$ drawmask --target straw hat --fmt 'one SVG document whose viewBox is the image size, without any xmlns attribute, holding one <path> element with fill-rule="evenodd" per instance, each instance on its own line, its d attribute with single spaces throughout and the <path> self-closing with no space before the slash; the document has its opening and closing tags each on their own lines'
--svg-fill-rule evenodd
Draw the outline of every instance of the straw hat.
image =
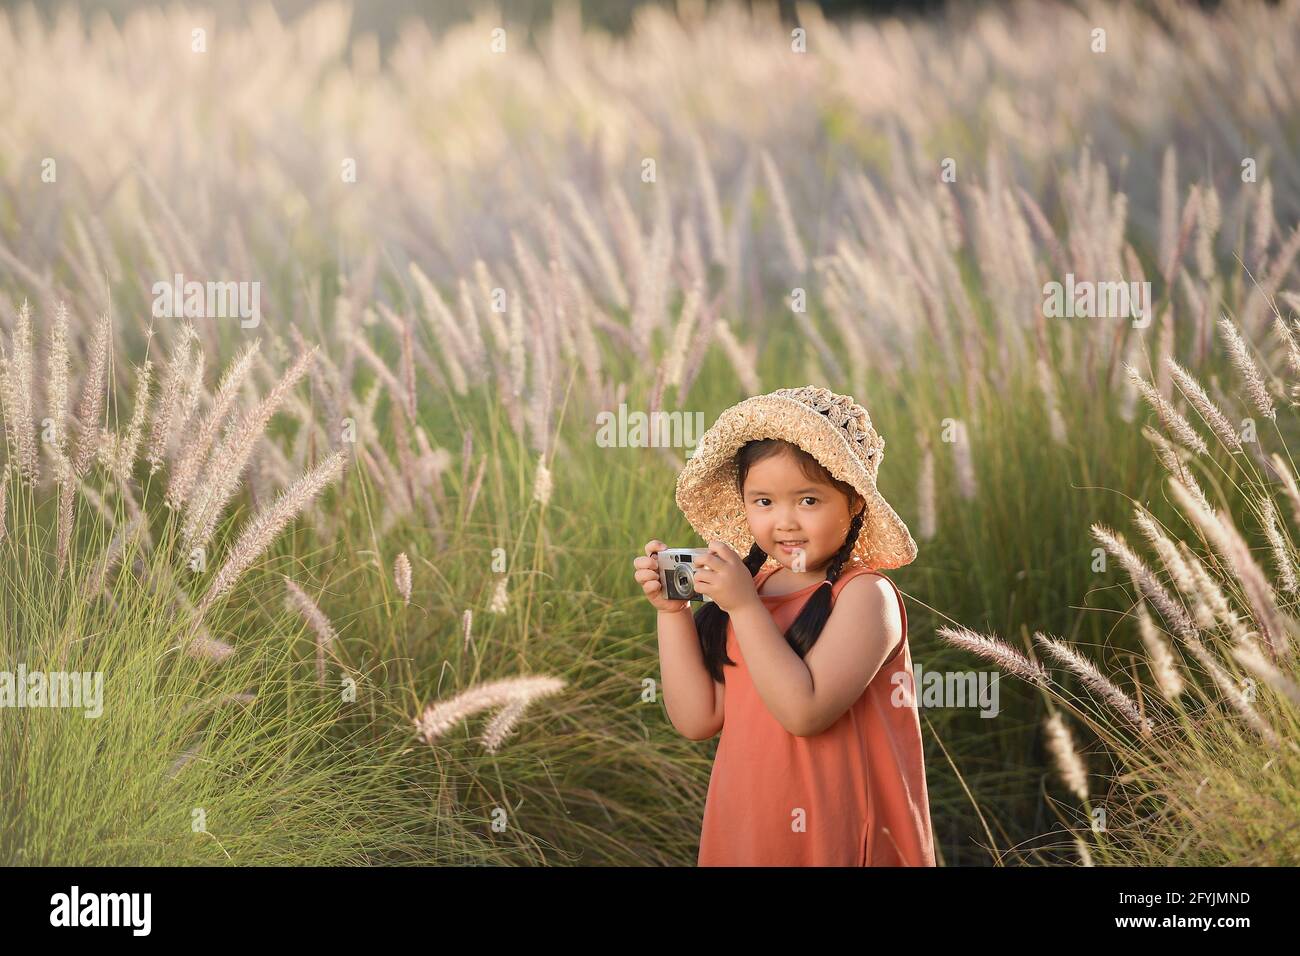
<svg viewBox="0 0 1300 956">
<path fill-rule="evenodd" d="M 749 441 L 770 438 L 785 439 L 811 454 L 835 477 L 854 487 L 867 503 L 867 512 L 851 555 L 875 569 L 897 568 L 914 561 L 918 549 L 907 527 L 876 489 L 876 478 L 885 442 L 873 428 L 867 411 L 849 396 L 836 394 L 825 388 L 809 385 L 752 397 L 726 409 L 702 437 L 678 477 L 674 498 L 694 530 L 706 540 L 720 538 L 742 556 L 748 553 L 754 543 L 737 483 L 736 451 Z"/>
</svg>

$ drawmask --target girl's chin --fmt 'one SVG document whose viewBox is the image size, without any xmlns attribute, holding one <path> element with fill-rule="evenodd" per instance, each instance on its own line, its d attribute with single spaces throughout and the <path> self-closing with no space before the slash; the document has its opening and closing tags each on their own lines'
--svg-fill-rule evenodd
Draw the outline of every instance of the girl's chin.
<svg viewBox="0 0 1300 956">
<path fill-rule="evenodd" d="M 804 549 L 787 548 L 777 543 L 776 548 L 775 555 L 780 562 L 788 566 L 792 565 L 802 552 L 804 556 L 803 561 L 807 563 L 809 559 L 808 552 Z"/>
</svg>

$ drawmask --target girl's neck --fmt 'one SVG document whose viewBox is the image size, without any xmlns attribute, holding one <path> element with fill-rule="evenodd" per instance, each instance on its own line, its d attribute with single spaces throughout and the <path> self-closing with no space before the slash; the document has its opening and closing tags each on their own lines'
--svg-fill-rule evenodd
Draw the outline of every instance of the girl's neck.
<svg viewBox="0 0 1300 956">
<path fill-rule="evenodd" d="M 825 580 L 829 566 L 829 561 L 819 567 L 802 572 L 796 572 L 784 565 L 779 565 L 769 577 L 774 577 L 779 573 L 783 573 L 782 577 L 784 582 L 789 582 L 792 590 Z"/>
<path fill-rule="evenodd" d="M 783 572 L 782 580 L 791 584 L 790 590 L 795 590 L 827 579 L 828 571 L 831 562 L 828 561 L 817 567 L 803 572 L 796 572 L 785 565 L 778 563 L 777 567 L 769 575 L 769 579 L 776 576 L 777 572 Z M 840 573 L 842 574 L 855 564 L 856 559 L 851 556 Z"/>
</svg>

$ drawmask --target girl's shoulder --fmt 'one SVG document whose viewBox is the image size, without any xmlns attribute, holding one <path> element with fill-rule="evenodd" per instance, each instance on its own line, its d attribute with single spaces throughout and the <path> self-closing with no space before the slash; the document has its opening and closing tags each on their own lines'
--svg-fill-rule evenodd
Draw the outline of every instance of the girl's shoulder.
<svg viewBox="0 0 1300 956">
<path fill-rule="evenodd" d="M 855 563 L 851 568 L 847 565 L 842 571 L 839 579 L 832 590 L 832 599 L 837 598 L 847 582 L 860 577 L 876 582 L 878 586 L 888 589 L 896 600 L 899 614 L 904 634 L 907 627 L 907 613 L 901 590 L 889 576 L 881 571 L 861 563 Z"/>
<path fill-rule="evenodd" d="M 887 574 L 864 563 L 856 560 L 850 564 L 846 564 L 832 589 L 832 597 L 837 596 L 841 593 L 848 582 L 861 577 L 878 582 L 892 592 L 897 598 L 901 608 L 902 602 L 902 596 L 896 585 Z"/>
</svg>

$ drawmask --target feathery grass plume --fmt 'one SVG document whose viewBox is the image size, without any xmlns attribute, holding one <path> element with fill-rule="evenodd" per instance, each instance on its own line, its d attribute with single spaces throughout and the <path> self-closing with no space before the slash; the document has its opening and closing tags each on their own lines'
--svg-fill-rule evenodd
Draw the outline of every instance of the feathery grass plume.
<svg viewBox="0 0 1300 956">
<path fill-rule="evenodd" d="M 503 576 L 497 580 L 488 608 L 489 612 L 495 615 L 499 615 L 505 612 L 508 608 L 507 579 Z"/>
<path fill-rule="evenodd" d="M 512 288 L 508 297 L 509 333 L 509 373 L 510 395 L 517 399 L 522 393 L 525 385 L 526 361 L 522 296 L 518 291 Z"/>
<path fill-rule="evenodd" d="M 1047 362 L 1040 356 L 1036 363 L 1039 385 L 1044 395 L 1046 409 L 1048 413 L 1051 436 L 1056 443 L 1063 445 L 1068 443 L 1067 429 L 1058 404 L 1055 384 L 1053 378 L 1051 369 Z"/>
<path fill-rule="evenodd" d="M 166 776 L 170 779 L 174 779 L 184 768 L 202 753 L 202 740 L 191 743 L 188 747 L 175 757 L 166 770 Z"/>
<path fill-rule="evenodd" d="M 1295 680 L 1281 672 L 1265 655 L 1255 640 L 1247 638 L 1236 643 L 1231 649 L 1231 653 L 1237 661 L 1288 699 L 1292 705 L 1300 707 L 1300 685 Z"/>
<path fill-rule="evenodd" d="M 1225 415 L 1213 402 L 1198 381 L 1184 368 L 1171 358 L 1166 358 L 1166 365 L 1179 385 L 1184 395 L 1219 439 L 1230 451 L 1239 452 L 1243 451 L 1240 439 Z"/>
<path fill-rule="evenodd" d="M 406 552 L 397 554 L 393 568 L 393 576 L 396 587 L 406 606 L 410 604 L 412 585 L 412 567 Z"/>
<path fill-rule="evenodd" d="M 211 454 L 200 486 L 190 499 L 186 511 L 183 536 L 187 549 L 206 545 L 215 530 L 218 520 L 236 491 L 247 464 L 259 440 L 263 435 L 271 418 L 314 361 L 318 348 L 314 347 L 301 355 L 262 401 L 234 421 L 224 437 Z"/>
<path fill-rule="evenodd" d="M 410 438 L 412 419 L 406 418 L 403 410 L 393 406 L 391 411 L 393 442 L 396 447 L 400 477 L 409 498 L 414 502 L 426 493 L 416 461 Z"/>
<path fill-rule="evenodd" d="M 88 577 L 85 589 L 86 596 L 95 596 L 104 586 L 107 578 L 121 561 L 127 542 L 140 531 L 143 521 L 143 515 L 133 517 L 125 526 L 116 531 L 110 540 L 101 559 L 97 563 L 94 573 Z"/>
<path fill-rule="evenodd" d="M 1239 639 L 1248 631 L 1239 616 L 1231 607 L 1219 583 L 1209 572 L 1198 558 L 1185 543 L 1179 541 L 1179 550 L 1187 566 L 1191 572 L 1196 585 L 1197 617 L 1198 622 L 1209 618 L 1203 628 L 1209 630 L 1216 626 L 1216 621 L 1228 627 L 1233 636 Z"/>
<path fill-rule="evenodd" d="M 90 358 L 79 401 L 76 415 L 79 425 L 78 441 L 72 464 L 74 474 L 79 478 L 84 477 L 90 466 L 98 456 L 101 442 L 101 421 L 104 413 L 112 334 L 111 319 L 107 312 L 102 312 L 97 322 L 90 353 Z"/>
<path fill-rule="evenodd" d="M 0 543 L 3 543 L 7 535 L 7 506 L 8 488 L 10 480 L 10 475 L 8 467 L 4 467 L 4 472 L 2 477 L 0 477 Z"/>
<path fill-rule="evenodd" d="M 469 483 L 469 460 L 473 458 L 474 448 L 474 436 L 473 429 L 467 427 L 464 439 L 460 445 L 460 483 L 461 489 Z M 420 434 L 424 434 L 424 429 L 420 429 Z"/>
<path fill-rule="evenodd" d="M 792 267 L 796 273 L 801 275 L 807 270 L 807 258 L 802 241 L 798 234 L 785 190 L 781 181 L 778 169 L 767 150 L 760 150 L 760 160 L 785 248 Z"/>
<path fill-rule="evenodd" d="M 381 526 L 381 532 L 386 533 L 396 521 L 410 513 L 414 506 L 407 494 L 405 486 L 391 462 L 383 450 L 377 444 L 373 449 L 362 446 L 359 450 L 358 459 L 380 489 L 381 498 L 385 505 Z"/>
<path fill-rule="evenodd" d="M 1099 523 L 1094 523 L 1090 529 L 1094 537 L 1112 554 L 1117 558 L 1128 573 L 1139 592 L 1162 616 L 1180 637 L 1194 635 L 1196 628 L 1191 618 L 1181 604 L 1172 597 L 1149 567 L 1128 547 L 1123 538 Z"/>
<path fill-rule="evenodd" d="M 1226 516 L 1221 517 L 1218 512 L 1204 510 L 1177 479 L 1170 477 L 1168 481 L 1178 505 L 1192 518 L 1193 522 L 1206 536 L 1228 563 L 1243 591 L 1251 608 L 1256 625 L 1275 657 L 1289 656 L 1290 648 L 1282 615 L 1276 606 L 1270 586 L 1243 539 Z"/>
<path fill-rule="evenodd" d="M 1160 186 L 1158 255 L 1166 285 L 1172 278 L 1172 266 L 1177 233 L 1178 200 L 1177 161 L 1175 150 L 1171 144 L 1166 147 L 1163 157 Z"/>
<path fill-rule="evenodd" d="M 1287 353 L 1287 363 L 1292 375 L 1300 375 L 1300 344 L 1297 344 L 1296 337 L 1286 320 L 1276 313 L 1273 322 L 1273 328 L 1276 338 L 1285 345 Z M 1295 307 L 1291 300 L 1297 298 L 1291 293 L 1280 293 L 1284 300 Z M 1295 387 L 1292 387 L 1292 398 L 1296 397 Z"/>
<path fill-rule="evenodd" d="M 72 527 L 75 515 L 75 495 L 77 483 L 69 480 L 59 483 L 57 518 L 57 571 L 61 574 L 66 564 L 69 551 Z"/>
<path fill-rule="evenodd" d="M 1234 325 L 1226 316 L 1221 314 L 1219 328 L 1225 340 L 1232 363 L 1246 386 L 1246 394 L 1261 414 L 1272 420 L 1276 420 L 1276 413 L 1264 379 L 1250 354 L 1247 346 Z"/>
<path fill-rule="evenodd" d="M 106 525 L 111 527 L 116 525 L 117 521 L 116 513 L 107 503 L 99 492 L 92 486 L 84 481 L 79 482 L 82 497 L 90 503 L 101 517 Z M 124 500 L 132 500 L 123 495 Z"/>
<path fill-rule="evenodd" d="M 473 616 L 472 609 L 466 608 L 463 614 L 462 624 L 463 628 L 463 647 L 467 648 L 471 639 Z"/>
<path fill-rule="evenodd" d="M 191 328 L 194 344 L 189 371 L 186 377 L 186 386 L 179 409 L 171 426 L 172 434 L 180 434 L 193 420 L 198 410 L 200 397 L 203 390 L 205 367 L 205 354 L 196 332 Z"/>
<path fill-rule="evenodd" d="M 1278 453 L 1274 452 L 1270 457 L 1274 470 L 1282 479 L 1285 490 L 1292 507 L 1293 521 L 1300 527 L 1300 487 L 1293 472 Z"/>
<path fill-rule="evenodd" d="M 1078 676 L 1083 683 L 1109 704 L 1145 736 L 1154 733 L 1154 727 L 1149 719 L 1142 715 L 1137 703 L 1101 673 L 1095 664 L 1062 641 L 1041 632 L 1034 632 L 1033 639 L 1059 662 Z"/>
<path fill-rule="evenodd" d="M 1077 835 L 1074 835 L 1074 841 L 1080 860 L 1080 866 L 1090 867 L 1094 866 L 1090 851 L 1085 841 Z"/>
<path fill-rule="evenodd" d="M 663 386 L 668 387 L 680 388 L 687 350 L 694 332 L 701 299 L 700 288 L 696 285 L 687 291 L 673 334 L 668 352 L 661 367 Z"/>
<path fill-rule="evenodd" d="M 508 335 L 504 323 L 500 315 L 505 311 L 504 306 L 499 313 L 495 307 L 496 303 L 493 289 L 501 288 L 494 280 L 485 262 L 480 258 L 475 260 L 474 271 L 479 293 L 485 308 L 484 314 L 494 344 L 499 352 L 506 352 L 508 345 Z M 627 306 L 625 300 L 621 307 Z"/>
<path fill-rule="evenodd" d="M 182 634 L 180 648 L 191 658 L 220 663 L 235 653 L 235 648 L 227 642 L 212 637 L 202 623 L 195 619 L 196 613 L 195 607 L 184 590 L 177 584 L 173 572 L 166 562 L 156 561 L 147 566 L 141 555 L 137 553 L 132 564 L 133 571 L 142 582 L 153 591 L 178 620 L 191 622 L 190 629 Z"/>
<path fill-rule="evenodd" d="M 361 332 L 353 335 L 349 343 L 374 371 L 390 395 L 394 404 L 404 408 L 407 402 L 407 389 L 394 374 L 382 357 L 375 352 Z"/>
<path fill-rule="evenodd" d="M 1195 253 L 1198 271 L 1203 278 L 1210 278 L 1216 273 L 1213 249 L 1213 242 L 1221 224 L 1220 211 L 1220 201 L 1217 191 L 1213 186 L 1207 184 L 1202 194 L 1201 214 L 1199 219 L 1196 237 Z"/>
<path fill-rule="evenodd" d="M 1181 260 L 1201 211 L 1202 201 L 1202 190 L 1199 184 L 1194 184 L 1189 188 L 1187 197 L 1184 203 L 1178 229 L 1176 242 L 1174 243 L 1172 259 L 1166 267 L 1165 280 L 1166 287 L 1172 284 L 1172 276 L 1176 274 Z"/>
<path fill-rule="evenodd" d="M 1272 550 L 1280 579 L 1282 590 L 1293 593 L 1300 587 L 1296 573 L 1295 562 L 1290 545 L 1285 539 L 1280 527 L 1276 507 L 1271 497 L 1264 496 L 1260 502 L 1264 517 L 1264 528 Z"/>
<path fill-rule="evenodd" d="M 417 383 L 415 371 L 414 352 L 414 341 L 410 321 L 403 323 L 401 342 L 401 367 L 405 396 L 403 407 L 410 422 L 414 423 L 417 419 Z"/>
<path fill-rule="evenodd" d="M 936 635 L 944 639 L 954 646 L 968 651 L 994 662 L 1012 674 L 1041 686 L 1046 686 L 1050 676 L 1044 667 L 1010 646 L 993 637 L 977 633 L 961 626 L 955 627 L 943 626 L 935 630 Z"/>
<path fill-rule="evenodd" d="M 1140 506 L 1134 509 L 1135 521 L 1142 532 L 1155 548 L 1162 563 L 1169 573 L 1177 588 L 1183 595 L 1191 595 L 1195 593 L 1195 582 L 1175 543 L 1161 531 L 1147 511 Z"/>
<path fill-rule="evenodd" d="M 289 522 L 295 517 L 328 485 L 341 476 L 345 460 L 343 452 L 335 452 L 315 469 L 299 478 L 269 506 L 259 511 L 246 524 L 225 562 L 216 574 L 196 611 L 195 625 L 201 622 L 211 606 L 232 589 L 240 577 L 264 552 Z"/>
<path fill-rule="evenodd" d="M 1164 639 L 1146 607 L 1145 602 L 1139 602 L 1138 609 L 1140 635 L 1147 652 L 1149 668 L 1162 695 L 1172 703 L 1185 691 L 1185 683 L 1179 671 L 1169 642 Z"/>
<path fill-rule="evenodd" d="M 1046 736 L 1048 747 L 1052 754 L 1059 773 L 1066 786 L 1082 801 L 1087 801 L 1089 797 L 1086 765 L 1076 749 L 1071 732 L 1059 712 L 1054 711 L 1045 722 Z"/>
<path fill-rule="evenodd" d="M 321 410 L 319 426 L 325 434 L 329 450 L 345 450 L 350 443 L 344 441 L 345 417 L 342 401 L 338 370 L 326 361 L 313 363 L 310 371 L 313 401 Z"/>
<path fill-rule="evenodd" d="M 1270 177 L 1265 177 L 1258 192 L 1252 223 L 1249 260 L 1256 269 L 1260 265 L 1270 240 L 1274 225 L 1273 202 L 1273 189 Z"/>
<path fill-rule="evenodd" d="M 325 655 L 332 649 L 337 636 L 334 628 L 328 618 L 320 609 L 316 602 L 296 583 L 287 574 L 284 578 L 289 606 L 298 613 L 311 628 L 315 636 L 316 665 L 318 684 L 323 686 L 326 678 Z"/>
<path fill-rule="evenodd" d="M 193 701 L 185 705 L 181 712 L 187 716 L 205 711 L 217 711 L 229 704 L 239 704 L 247 707 L 256 701 L 258 694 L 250 692 L 237 692 L 211 696 L 205 699 Z"/>
<path fill-rule="evenodd" d="M 425 318 L 440 346 L 438 352 L 445 364 L 454 390 L 457 395 L 465 395 L 468 389 L 468 381 L 462 362 L 468 351 L 468 345 L 461 334 L 458 324 L 430 279 L 420 268 L 416 262 L 411 261 L 408 266 L 409 273 L 415 282 L 423 303 Z M 395 400 L 402 401 L 400 388 L 394 394 Z"/>
<path fill-rule="evenodd" d="M 478 684 L 450 698 L 430 704 L 414 722 L 416 732 L 430 745 L 459 723 L 485 710 L 505 707 L 520 702 L 526 707 L 535 701 L 559 692 L 567 683 L 564 679 L 547 676 L 529 676 L 502 679 Z"/>
<path fill-rule="evenodd" d="M 726 264 L 726 239 L 722 213 L 718 193 L 703 140 L 698 131 L 692 131 L 690 139 L 703 215 L 711 262 L 719 264 Z"/>
<path fill-rule="evenodd" d="M 227 370 L 213 399 L 212 404 L 191 440 L 184 445 L 174 464 L 165 498 L 167 505 L 173 510 L 180 510 L 187 502 L 199 475 L 200 467 L 207 458 L 212 442 L 231 407 L 260 347 L 260 340 L 253 340 Z"/>
<path fill-rule="evenodd" d="M 487 461 L 486 456 L 481 461 L 474 479 L 470 487 L 467 497 L 465 512 L 465 520 L 468 521 L 471 516 L 485 476 L 485 472 Z"/>
<path fill-rule="evenodd" d="M 528 706 L 528 702 L 523 700 L 514 700 L 498 710 L 485 729 L 481 738 L 481 742 L 486 752 L 495 754 L 504 740 L 511 732 L 517 724 Z"/>
<path fill-rule="evenodd" d="M 918 533 L 921 540 L 928 541 L 934 538 L 937 528 L 937 517 L 935 479 L 935 457 L 928 441 L 924 445 L 922 460 L 918 481 Z"/>
<path fill-rule="evenodd" d="M 102 428 L 95 453 L 95 458 L 99 465 L 108 473 L 113 473 L 118 456 L 119 436 L 109 428 Z"/>
<path fill-rule="evenodd" d="M 538 461 L 533 490 L 533 500 L 544 507 L 549 503 L 553 485 L 551 474 L 543 458 Z"/>
<path fill-rule="evenodd" d="M 754 394 L 762 391 L 760 378 L 754 364 L 754 358 L 744 348 L 736 338 L 729 324 L 724 320 L 718 320 L 714 325 L 714 331 L 740 384 L 747 394 Z"/>
<path fill-rule="evenodd" d="M 47 416 L 53 424 L 53 439 L 46 445 L 55 457 L 58 480 L 66 480 L 70 475 L 70 463 L 66 458 L 67 437 L 66 432 L 69 403 L 69 378 L 68 319 L 66 305 L 60 300 L 52 332 L 47 362 L 48 376 L 46 382 Z"/>
<path fill-rule="evenodd" d="M 1169 473 L 1184 482 L 1189 491 L 1207 511 L 1213 509 L 1203 491 L 1188 468 L 1184 464 L 1183 458 L 1187 453 L 1176 446 L 1150 427 L 1143 424 L 1141 431 L 1142 435 L 1151 442 L 1158 460 Z"/>
<path fill-rule="evenodd" d="M 956 420 L 957 430 L 956 441 L 952 443 L 958 490 L 961 497 L 966 500 L 972 500 L 976 497 L 977 489 L 968 429 L 964 421 Z"/>
<path fill-rule="evenodd" d="M 569 205 L 571 214 L 585 241 L 612 302 L 621 309 L 626 309 L 630 300 L 620 276 L 619 269 L 613 255 L 600 230 L 592 218 L 578 191 L 571 182 L 565 181 L 561 188 Z M 476 272 L 482 261 L 475 263 Z M 480 286 L 487 284 L 480 280 Z"/>
<path fill-rule="evenodd" d="M 112 471 L 119 481 L 125 482 L 130 478 L 133 471 L 137 454 L 142 440 L 145 420 L 149 410 L 152 364 L 147 357 L 143 365 L 138 368 L 133 410 L 125 435 L 117 443 Z"/>
<path fill-rule="evenodd" d="M 1271 746 L 1280 746 L 1280 741 L 1276 733 L 1259 713 L 1247 695 L 1217 661 L 1212 653 L 1197 639 L 1188 643 L 1189 648 L 1211 676 L 1213 680 L 1228 701 L 1254 730 Z"/>
<path fill-rule="evenodd" d="M 192 374 L 191 363 L 191 350 L 197 335 L 192 325 L 185 325 L 174 346 L 163 377 L 152 423 L 146 456 L 151 476 L 162 467 L 175 428 L 185 423 L 178 420 L 185 388 Z"/>
<path fill-rule="evenodd" d="M 33 359 L 32 330 L 29 304 L 25 300 L 16 317 L 11 340 L 12 356 L 5 355 L 0 348 L 0 397 L 3 401 L 6 431 L 12 438 L 16 460 L 20 474 L 32 487 L 39 481 L 39 459 L 32 397 Z"/>
<path fill-rule="evenodd" d="M 1167 431 L 1181 444 L 1198 454 L 1209 455 L 1209 450 L 1204 441 L 1181 414 L 1176 411 L 1140 374 L 1135 368 L 1125 363 L 1124 366 L 1130 379 L 1145 399 L 1157 412 Z"/>
</svg>

